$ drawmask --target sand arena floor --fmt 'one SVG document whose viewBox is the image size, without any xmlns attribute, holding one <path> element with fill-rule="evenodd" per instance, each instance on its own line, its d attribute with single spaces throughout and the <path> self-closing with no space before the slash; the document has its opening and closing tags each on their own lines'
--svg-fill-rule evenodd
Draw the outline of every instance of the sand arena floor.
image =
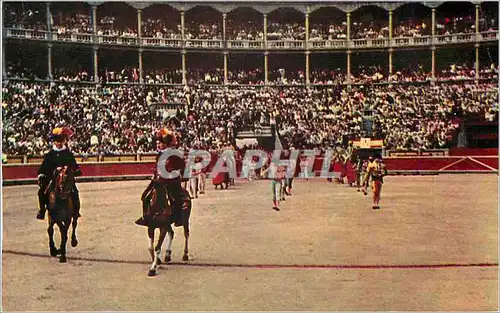
<svg viewBox="0 0 500 313">
<path fill-rule="evenodd" d="M 147 181 L 79 183 L 83 215 L 78 227 L 79 247 L 68 247 L 68 263 L 62 264 L 49 256 L 46 223 L 35 219 L 37 207 L 36 186 L 3 187 L 3 220 L 2 295 L 3 309 L 8 311 L 79 310 L 160 310 L 385 310 L 446 310 L 461 311 L 498 310 L 498 176 L 494 175 L 387 176 L 380 211 L 371 211 L 371 193 L 365 197 L 355 189 L 321 180 L 295 181 L 294 194 L 283 203 L 280 212 L 271 210 L 270 181 L 238 181 L 229 190 L 217 191 L 207 184 L 207 193 L 194 201 L 191 219 L 190 262 L 182 263 L 183 235 L 182 228 L 175 228 L 172 264 L 162 266 L 155 278 L 147 278 L 149 262 L 146 228 L 133 224 L 140 212 L 140 195 Z M 54 237 L 59 241 L 58 229 Z"/>
</svg>

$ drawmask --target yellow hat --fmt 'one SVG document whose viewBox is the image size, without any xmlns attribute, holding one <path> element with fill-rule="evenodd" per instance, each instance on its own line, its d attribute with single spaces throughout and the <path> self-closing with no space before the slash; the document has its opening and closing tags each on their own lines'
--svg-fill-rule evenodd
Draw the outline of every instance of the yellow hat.
<svg viewBox="0 0 500 313">
<path fill-rule="evenodd" d="M 73 133 L 69 128 L 65 127 L 57 127 L 53 129 L 52 134 L 54 140 L 70 139 L 68 138 L 71 137 Z"/>
<path fill-rule="evenodd" d="M 172 131 L 166 128 L 162 128 L 156 132 L 156 137 L 161 141 L 166 144 L 175 145 L 177 144 L 177 141 L 176 134 Z"/>
</svg>

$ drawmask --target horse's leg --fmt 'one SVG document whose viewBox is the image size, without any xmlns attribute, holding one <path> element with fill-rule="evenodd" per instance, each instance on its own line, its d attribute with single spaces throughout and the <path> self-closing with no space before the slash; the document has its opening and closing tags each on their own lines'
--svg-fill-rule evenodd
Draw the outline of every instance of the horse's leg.
<svg viewBox="0 0 500 313">
<path fill-rule="evenodd" d="M 78 195 L 72 195 L 68 200 L 68 208 L 71 214 L 69 221 L 71 221 L 72 228 L 71 241 L 71 245 L 72 247 L 76 247 L 78 245 L 78 241 L 76 237 L 76 229 L 78 222 L 78 215 L 80 204 L 78 198 L 74 200 L 78 202 L 75 207 L 73 197 L 78 197 Z M 69 232 L 69 222 L 67 226 Z M 75 217 L 75 211 L 77 212 Z"/>
<path fill-rule="evenodd" d="M 161 265 L 162 261 L 161 260 L 161 247 L 164 241 L 165 237 L 167 233 L 167 227 L 163 226 L 165 227 L 160 228 L 160 233 L 158 241 L 155 247 L 155 251 L 156 263 L 159 265 Z"/>
<path fill-rule="evenodd" d="M 154 247 L 153 249 L 155 228 L 149 225 L 148 230 L 149 244 L 148 249 L 150 253 L 152 264 L 149 270 L 148 275 L 149 276 L 155 276 L 156 274 L 156 270 L 158 266 L 157 262 L 157 258 L 155 256 Z"/>
<path fill-rule="evenodd" d="M 168 234 L 168 237 L 166 245 L 166 253 L 164 261 L 167 263 L 171 261 L 171 256 L 172 252 L 171 247 L 173 240 L 174 236 L 174 232 L 171 225 L 168 225 L 165 229 Z"/>
<path fill-rule="evenodd" d="M 148 228 L 148 236 L 149 240 L 148 251 L 149 251 L 151 256 L 151 260 L 154 261 L 154 248 L 153 250 L 154 236 L 155 228 L 150 226 Z"/>
<path fill-rule="evenodd" d="M 56 249 L 53 237 L 54 233 L 54 221 L 50 218 L 50 214 L 49 213 L 48 222 L 48 228 L 47 230 L 49 238 L 49 242 L 50 254 L 52 257 L 56 257 L 58 253 L 58 250 Z"/>
<path fill-rule="evenodd" d="M 185 243 L 184 254 L 182 259 L 183 261 L 187 261 L 189 260 L 188 253 L 188 248 L 189 230 L 189 219 L 186 219 L 188 220 L 184 223 L 183 224 L 184 229 Z"/>
<path fill-rule="evenodd" d="M 57 223 L 59 227 L 61 235 L 61 241 L 60 248 L 58 252 L 59 255 L 60 253 L 60 262 L 63 263 L 67 262 L 66 255 L 66 247 L 68 236 L 68 232 L 70 221 L 68 220 L 63 222 L 62 221 L 58 222 Z"/>
<path fill-rule="evenodd" d="M 78 245 L 78 241 L 76 235 L 76 230 L 78 222 L 78 219 L 74 217 L 72 219 L 72 228 L 71 245 L 72 247 L 76 247 Z"/>
</svg>

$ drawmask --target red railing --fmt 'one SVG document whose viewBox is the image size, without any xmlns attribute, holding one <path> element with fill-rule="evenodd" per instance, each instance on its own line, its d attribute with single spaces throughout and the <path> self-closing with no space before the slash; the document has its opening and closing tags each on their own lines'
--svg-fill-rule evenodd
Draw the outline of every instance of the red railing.
<svg viewBox="0 0 500 313">
<path fill-rule="evenodd" d="M 384 161 L 390 174 L 415 174 L 464 173 L 498 173 L 498 155 L 491 156 L 470 156 L 424 157 L 393 157 L 385 158 Z M 84 163 L 80 164 L 84 177 L 104 178 L 108 177 L 147 176 L 152 174 L 155 165 L 153 161 L 144 161 L 142 162 L 102 162 Z M 39 164 L 12 164 L 2 166 L 3 176 L 3 181 L 26 180 L 36 179 Z M 319 156 L 315 161 L 313 170 L 319 175 L 323 165 L 323 159 Z M 211 170 L 216 161 L 216 155 L 207 169 Z M 241 162 L 237 162 L 237 167 L 238 175 L 241 171 Z"/>
</svg>

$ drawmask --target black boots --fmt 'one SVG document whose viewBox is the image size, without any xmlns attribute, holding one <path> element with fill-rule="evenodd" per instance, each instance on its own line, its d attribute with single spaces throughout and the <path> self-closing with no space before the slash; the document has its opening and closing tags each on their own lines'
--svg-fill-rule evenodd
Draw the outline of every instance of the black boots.
<svg viewBox="0 0 500 313">
<path fill-rule="evenodd" d="M 40 209 L 37 213 L 36 218 L 40 220 L 44 220 L 45 216 L 45 211 L 47 210 L 43 209 Z"/>
</svg>

